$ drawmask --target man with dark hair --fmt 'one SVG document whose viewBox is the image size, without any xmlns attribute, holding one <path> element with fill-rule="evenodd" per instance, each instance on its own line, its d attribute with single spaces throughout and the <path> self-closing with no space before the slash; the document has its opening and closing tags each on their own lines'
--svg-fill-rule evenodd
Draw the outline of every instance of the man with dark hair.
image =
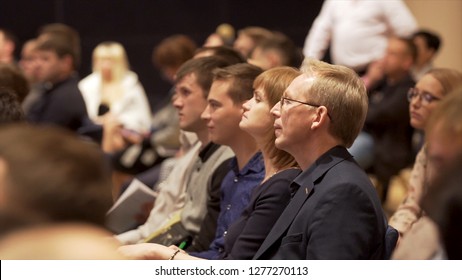
<svg viewBox="0 0 462 280">
<path fill-rule="evenodd" d="M 178 244 L 186 240 L 197 237 L 204 243 L 208 245 L 213 237 L 215 226 L 208 230 L 200 227 L 202 220 L 206 219 L 211 225 L 216 225 L 217 213 L 207 212 L 207 197 L 209 192 L 218 192 L 224 175 L 229 170 L 227 160 L 232 156 L 232 152 L 227 148 L 216 144 L 210 141 L 205 120 L 201 120 L 200 116 L 207 104 L 207 98 L 213 78 L 212 71 L 216 68 L 227 66 L 227 62 L 214 57 L 206 57 L 189 60 L 180 67 L 176 76 L 174 105 L 178 112 L 180 129 L 193 133 L 196 140 L 182 157 L 178 159 L 169 176 L 156 188 L 159 192 L 154 205 L 146 222 L 137 228 L 117 235 L 117 239 L 124 244 L 132 244 L 147 241 L 152 241 L 166 245 Z M 188 207 L 192 204 L 196 207 Z"/>
<path fill-rule="evenodd" d="M 211 56 L 218 56 L 224 59 L 233 64 L 242 63 L 246 62 L 246 59 L 236 50 L 231 47 L 227 46 L 205 46 L 196 50 L 194 57 L 196 58 L 200 57 Z"/>
<path fill-rule="evenodd" d="M 81 47 L 80 36 L 78 32 L 73 27 L 60 23 L 51 23 L 40 27 L 39 32 L 38 39 L 46 39 L 52 37 L 59 37 L 68 42 L 72 49 L 72 54 L 73 58 L 74 68 L 76 70 L 80 67 L 81 59 Z"/>
<path fill-rule="evenodd" d="M 441 44 L 441 40 L 438 34 L 427 30 L 421 30 L 413 34 L 412 39 L 416 47 L 417 51 L 417 57 L 415 61 L 414 65 L 411 71 L 413 77 L 415 81 L 419 80 L 428 71 L 433 68 L 433 62 L 439 49 Z"/>
<path fill-rule="evenodd" d="M 71 130 L 76 131 L 86 122 L 88 118 L 85 104 L 78 86 L 78 78 L 75 72 L 78 58 L 75 52 L 75 46 L 64 36 L 55 36 L 50 34 L 37 40 L 37 77 L 39 81 L 43 86 L 45 90 L 41 96 L 31 107 L 27 115 L 28 120 L 34 123 L 44 123 L 57 125 Z"/>
</svg>

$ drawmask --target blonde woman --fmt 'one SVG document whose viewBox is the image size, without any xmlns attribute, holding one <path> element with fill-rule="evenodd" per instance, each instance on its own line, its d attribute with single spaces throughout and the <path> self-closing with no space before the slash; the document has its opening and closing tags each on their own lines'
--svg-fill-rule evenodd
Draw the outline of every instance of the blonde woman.
<svg viewBox="0 0 462 280">
<path fill-rule="evenodd" d="M 435 68 L 423 76 L 417 83 L 415 87 L 410 89 L 408 93 L 410 116 L 410 123 L 412 127 L 419 130 L 423 130 L 432 112 L 436 107 L 441 99 L 458 86 L 462 85 L 462 74 L 456 70 L 443 68 Z M 398 230 L 402 235 L 407 232 L 416 221 L 421 217 L 422 213 L 420 206 L 420 200 L 424 192 L 424 187 L 427 176 L 426 144 L 418 153 L 411 175 L 407 197 L 406 198 L 391 218 L 389 224 Z"/>
<path fill-rule="evenodd" d="M 84 99 L 89 117 L 94 123 L 101 124 L 103 120 L 103 116 L 107 117 L 106 113 L 110 113 L 124 128 L 140 133 L 145 133 L 149 131 L 151 120 L 151 114 L 149 104 L 144 90 L 135 73 L 129 70 L 129 65 L 125 49 L 120 43 L 114 42 L 103 42 L 96 47 L 93 52 L 93 73 L 86 77 L 79 83 L 79 87 Z"/>
</svg>

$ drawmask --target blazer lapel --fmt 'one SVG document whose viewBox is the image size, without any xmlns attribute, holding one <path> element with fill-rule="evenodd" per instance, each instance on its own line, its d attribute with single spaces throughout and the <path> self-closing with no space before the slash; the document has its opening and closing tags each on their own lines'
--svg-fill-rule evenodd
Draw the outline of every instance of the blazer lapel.
<svg viewBox="0 0 462 280">
<path fill-rule="evenodd" d="M 313 191 L 315 183 L 331 168 L 347 158 L 351 158 L 352 157 L 345 148 L 337 146 L 330 150 L 322 156 L 307 170 L 303 172 L 292 182 L 291 186 L 300 186 L 291 200 L 279 218 L 255 255 L 253 259 L 257 259 L 285 234 L 288 229 L 297 215 L 300 209 Z"/>
</svg>

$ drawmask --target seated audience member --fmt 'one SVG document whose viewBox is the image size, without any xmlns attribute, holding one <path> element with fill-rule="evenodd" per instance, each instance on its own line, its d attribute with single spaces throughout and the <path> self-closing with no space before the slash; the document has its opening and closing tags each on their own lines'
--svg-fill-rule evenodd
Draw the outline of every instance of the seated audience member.
<svg viewBox="0 0 462 280">
<path fill-rule="evenodd" d="M 435 191 L 429 188 L 427 198 L 433 199 L 430 195 L 435 193 L 440 186 L 435 184 L 436 178 L 441 175 L 455 163 L 457 158 L 462 152 L 462 131 L 461 127 L 462 119 L 462 112 L 460 109 L 462 105 L 462 88 L 461 86 L 443 99 L 433 111 L 426 124 L 426 147 L 427 166 L 425 175 L 427 183 L 435 188 Z M 427 216 L 422 216 L 403 237 L 395 251 L 392 257 L 395 259 L 439 259 L 446 258 L 444 250 L 440 243 L 440 238 L 437 225 Z"/>
<path fill-rule="evenodd" d="M 60 222 L 85 222 L 103 226 L 105 221 L 105 215 L 111 204 L 110 179 L 103 157 L 99 149 L 91 144 L 82 141 L 69 132 L 53 127 L 36 127 L 24 124 L 12 124 L 0 127 L 0 208 L 16 213 L 20 213 L 31 218 L 43 221 Z"/>
<path fill-rule="evenodd" d="M 250 57 L 254 49 L 260 42 L 273 36 L 273 32 L 267 29 L 260 27 L 253 26 L 249 26 L 238 31 L 238 35 L 236 39 L 233 44 L 233 48 L 240 52 L 246 59 Z"/>
<path fill-rule="evenodd" d="M 213 77 L 212 70 L 216 68 L 226 66 L 226 62 L 214 57 L 206 57 L 187 61 L 178 71 L 175 86 L 176 92 L 173 104 L 178 110 L 180 128 L 185 131 L 191 132 L 197 135 L 198 140 L 185 155 L 180 158 L 167 179 L 158 186 L 159 193 L 147 220 L 144 224 L 133 230 L 119 234 L 115 237 L 123 244 L 131 244 L 143 242 L 148 238 L 158 237 L 160 233 L 169 231 L 170 235 L 161 235 L 167 237 L 162 241 L 169 245 L 181 242 L 198 233 L 200 224 L 206 215 L 206 203 L 208 190 L 218 190 L 223 178 L 229 169 L 226 162 L 233 155 L 228 148 L 210 142 L 205 121 L 201 120 L 200 115 L 207 105 L 207 98 Z M 186 200 L 192 200 L 198 203 L 195 209 L 186 209 Z M 216 224 L 216 216 L 210 216 L 209 221 Z M 169 224 L 176 224 L 174 227 Z"/>
<path fill-rule="evenodd" d="M 229 24 L 225 23 L 218 25 L 214 33 L 210 34 L 206 39 L 202 47 L 230 46 L 232 46 L 235 39 L 235 32 L 234 27 Z"/>
<path fill-rule="evenodd" d="M 21 56 L 18 65 L 22 71 L 27 80 L 29 85 L 30 91 L 24 99 L 21 105 L 22 105 L 23 110 L 27 113 L 30 107 L 40 96 L 42 91 L 39 83 L 37 77 L 36 61 L 37 61 L 36 51 L 37 39 L 30 39 L 24 43 L 21 52 Z"/>
<path fill-rule="evenodd" d="M 389 182 L 391 177 L 413 162 L 412 143 L 412 128 L 409 123 L 409 106 L 406 95 L 409 89 L 415 84 L 410 75 L 410 70 L 413 64 L 415 56 L 415 47 L 411 40 L 400 38 L 390 38 L 385 56 L 382 61 L 383 69 L 385 76 L 377 85 L 369 90 L 369 105 L 363 131 L 350 149 L 351 153 L 362 167 L 375 175 L 380 184 L 382 201 L 386 199 Z M 364 139 L 372 137 L 373 144 L 371 149 L 367 149 L 368 145 L 364 144 Z"/>
<path fill-rule="evenodd" d="M 71 49 L 72 49 L 73 61 L 73 65 L 75 70 L 79 69 L 81 61 L 81 47 L 80 36 L 77 30 L 72 27 L 62 23 L 49 23 L 51 24 L 46 24 L 40 27 L 38 31 L 38 35 L 37 39 L 44 40 L 51 38 L 61 38 L 61 40 L 68 42 Z"/>
<path fill-rule="evenodd" d="M 0 87 L 6 88 L 11 90 L 17 97 L 19 103 L 22 103 L 25 98 L 29 92 L 29 85 L 27 80 L 25 76 L 21 73 L 20 69 L 13 65 L 8 64 L 0 63 Z"/>
<path fill-rule="evenodd" d="M 433 68 L 433 62 L 437 54 L 440 47 L 441 41 L 439 35 L 430 31 L 426 30 L 420 30 L 413 34 L 412 39 L 416 47 L 417 51 L 417 56 L 414 64 L 411 70 L 412 75 L 415 81 L 420 80 L 427 72 Z"/>
<path fill-rule="evenodd" d="M 243 111 L 242 104 L 253 96 L 253 81 L 263 70 L 247 63 L 242 63 L 215 70 L 213 82 L 208 99 L 208 104 L 202 115 L 202 119 L 206 121 L 210 138 L 213 142 L 230 147 L 235 155 L 230 164 L 230 170 L 224 179 L 220 188 L 215 192 L 209 192 L 207 211 L 216 214 L 218 218 L 216 228 L 213 232 L 211 242 L 196 242 L 203 246 L 196 246 L 194 242 L 201 239 L 200 237 L 193 241 L 192 246 L 187 251 L 194 252 L 195 256 L 210 259 L 216 259 L 223 247 L 224 239 L 227 234 L 229 226 L 237 219 L 248 204 L 253 190 L 264 179 L 264 165 L 261 154 L 255 141 L 247 132 L 239 128 L 239 124 Z M 212 229 L 212 224 L 205 219 L 201 226 L 201 230 Z M 193 200 L 190 207 L 195 207 Z"/>
<path fill-rule="evenodd" d="M 22 109 L 17 99 L 17 96 L 10 91 L 4 88 L 0 88 L 0 123 L 1 125 L 13 122 L 24 121 L 25 117 Z"/>
<path fill-rule="evenodd" d="M 44 85 L 45 90 L 38 100 L 33 104 L 27 114 L 27 119 L 33 123 L 44 124 L 52 124 L 76 131 L 82 126 L 88 117 L 84 101 L 78 86 L 78 79 L 75 73 L 77 62 L 77 57 L 73 45 L 63 36 L 57 36 L 49 35 L 38 40 L 37 45 L 37 79 Z"/>
<path fill-rule="evenodd" d="M 296 46 L 292 40 L 282 33 L 274 32 L 273 36 L 258 43 L 247 61 L 250 63 L 260 67 L 265 70 L 275 67 L 280 66 L 285 66 L 300 67 L 303 60 L 303 56 L 300 50 Z"/>
<path fill-rule="evenodd" d="M 232 64 L 242 63 L 246 62 L 246 59 L 236 50 L 230 47 L 226 46 L 217 46 L 213 47 L 202 47 L 196 50 L 194 57 L 196 58 L 210 56 L 218 56 L 224 59 L 225 59 Z"/>
<path fill-rule="evenodd" d="M 410 117 L 410 124 L 416 129 L 422 131 L 424 130 L 428 120 L 434 110 L 445 96 L 459 86 L 462 86 L 462 74 L 455 70 L 444 68 L 436 68 L 431 70 L 418 81 L 415 87 L 410 89 L 408 94 Z M 389 224 L 398 230 L 402 235 L 409 231 L 411 227 L 423 214 L 420 205 L 420 201 L 425 191 L 425 182 L 427 170 L 427 148 L 425 143 L 417 155 L 411 175 L 407 196 L 389 220 Z"/>
<path fill-rule="evenodd" d="M 19 230 L 13 232 L 0 239 L 0 259 L 23 260 L 108 260 L 125 259 L 122 255 L 117 252 L 118 243 L 110 238 L 110 233 L 98 227 L 92 225 L 76 223 L 59 223 L 57 224 L 47 224 Z"/>
<path fill-rule="evenodd" d="M 460 217 L 462 214 L 462 173 L 462 154 L 459 153 L 454 164 L 447 165 L 447 170 L 442 170 L 441 174 L 438 174 L 437 179 L 429 187 L 428 193 L 424 197 L 422 205 L 429 217 L 437 224 L 442 245 L 446 254 L 447 259 L 454 260 L 462 260 L 462 244 L 460 237 L 462 234 L 462 229 L 460 221 Z M 459 152 L 462 152 L 461 147 Z"/>
<path fill-rule="evenodd" d="M 175 252 L 179 248 L 163 247 L 157 244 L 138 244 L 134 246 L 126 246 L 119 249 L 124 253 L 133 258 L 144 258 L 167 259 L 175 253 L 175 259 L 197 259 L 197 256 L 212 259 L 251 259 L 256 251 L 287 203 L 290 199 L 289 185 L 293 178 L 298 175 L 299 171 L 293 158 L 285 152 L 278 150 L 274 147 L 274 139 L 273 118 L 270 114 L 271 107 L 279 101 L 280 97 L 287 86 L 300 72 L 291 68 L 279 68 L 262 73 L 256 78 L 254 84 L 254 95 L 252 99 L 243 103 L 241 108 L 242 101 L 237 103 L 233 99 L 238 97 L 237 91 L 227 90 L 229 91 L 219 90 L 221 86 L 220 80 L 214 82 L 209 99 L 209 106 L 203 114 L 204 118 L 209 119 L 209 123 L 212 127 L 211 134 L 214 141 L 225 141 L 224 136 L 237 129 L 237 122 L 242 130 L 241 135 L 246 132 L 254 138 L 262 153 L 265 167 L 265 176 L 262 183 L 253 190 L 250 201 L 240 216 L 233 221 L 230 212 L 238 206 L 236 203 L 232 204 L 227 203 L 234 195 L 222 185 L 222 205 L 218 223 L 223 225 L 217 229 L 215 241 L 206 252 L 194 253 L 190 256 L 181 252 Z M 231 118 L 236 119 L 234 129 L 230 129 L 231 121 L 224 122 L 225 118 Z M 215 103 L 219 106 L 214 109 Z M 239 186 L 235 184 L 234 189 Z M 242 189 L 238 194 L 242 194 Z"/>
<path fill-rule="evenodd" d="M 17 44 L 17 39 L 15 35 L 9 30 L 2 28 L 0 28 L 0 63 L 6 63 L 12 65 L 16 63 L 14 55 L 14 52 L 16 48 Z"/>
<path fill-rule="evenodd" d="M 93 73 L 83 79 L 79 83 L 79 88 L 84 99 L 89 118 L 95 123 L 100 125 L 103 123 L 102 119 L 109 113 L 126 129 L 141 134 L 145 134 L 149 131 L 151 124 L 151 114 L 148 99 L 136 73 L 132 72 L 129 68 L 129 64 L 125 49 L 120 43 L 114 42 L 104 42 L 97 45 L 93 52 L 92 59 Z"/>
<path fill-rule="evenodd" d="M 275 120 L 276 147 L 287 152 L 293 156 L 303 171 L 291 184 L 293 197 L 277 221 L 254 257 L 254 259 L 380 259 L 384 257 L 384 246 L 386 225 L 384 215 L 378 195 L 368 176 L 357 164 L 347 150 L 359 133 L 365 120 L 367 111 L 367 94 L 363 83 L 353 70 L 341 66 L 337 66 L 314 60 L 306 59 L 302 67 L 302 73 L 290 85 L 279 102 L 272 109 Z"/>
</svg>

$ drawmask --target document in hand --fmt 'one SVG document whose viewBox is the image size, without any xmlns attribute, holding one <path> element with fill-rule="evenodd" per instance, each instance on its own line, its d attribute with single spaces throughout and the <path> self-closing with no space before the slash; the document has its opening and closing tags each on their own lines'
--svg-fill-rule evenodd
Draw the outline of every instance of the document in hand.
<svg viewBox="0 0 462 280">
<path fill-rule="evenodd" d="M 137 214 L 141 212 L 142 206 L 147 203 L 152 203 L 158 194 L 140 181 L 136 179 L 134 179 L 129 186 L 123 193 L 106 214 L 106 226 L 112 231 L 117 234 L 133 229 L 137 224 L 136 218 Z"/>
</svg>

